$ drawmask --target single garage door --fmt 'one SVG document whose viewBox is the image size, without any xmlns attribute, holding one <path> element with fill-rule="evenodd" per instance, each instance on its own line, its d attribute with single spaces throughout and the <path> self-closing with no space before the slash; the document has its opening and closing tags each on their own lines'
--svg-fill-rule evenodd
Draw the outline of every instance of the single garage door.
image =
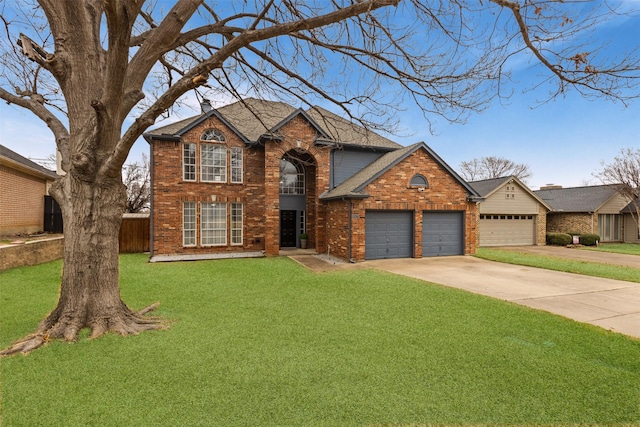
<svg viewBox="0 0 640 427">
<path fill-rule="evenodd" d="M 413 236 L 413 212 L 405 211 L 367 211 L 365 219 L 365 259 L 405 258 L 413 256 L 412 250 Z"/>
<path fill-rule="evenodd" d="M 480 229 L 480 246 L 497 246 L 532 245 L 536 244 L 535 221 L 534 215 L 494 215 L 484 214 L 480 216 L 480 221 L 479 225 Z"/>
<path fill-rule="evenodd" d="M 464 255 L 464 235 L 463 212 L 423 212 L 423 257 L 458 255 Z"/>
</svg>

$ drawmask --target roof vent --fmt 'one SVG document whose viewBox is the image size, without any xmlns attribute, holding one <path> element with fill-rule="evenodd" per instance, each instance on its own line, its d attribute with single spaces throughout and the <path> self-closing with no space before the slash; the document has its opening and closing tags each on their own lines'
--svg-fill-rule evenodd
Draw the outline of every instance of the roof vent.
<svg viewBox="0 0 640 427">
<path fill-rule="evenodd" d="M 201 103 L 201 107 L 202 113 L 206 113 L 212 110 L 212 107 L 210 101 L 207 99 L 203 99 L 203 100 Z"/>
</svg>

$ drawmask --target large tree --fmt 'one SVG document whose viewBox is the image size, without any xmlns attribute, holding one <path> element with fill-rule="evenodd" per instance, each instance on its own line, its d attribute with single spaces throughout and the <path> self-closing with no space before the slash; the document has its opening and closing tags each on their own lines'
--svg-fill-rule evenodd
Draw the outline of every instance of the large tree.
<svg viewBox="0 0 640 427">
<path fill-rule="evenodd" d="M 470 161 L 464 161 L 460 163 L 459 171 L 462 177 L 468 181 L 473 181 L 497 178 L 508 176 L 514 176 L 525 183 L 531 177 L 532 173 L 528 165 L 524 163 L 517 163 L 511 160 L 505 158 L 493 156 L 488 156 L 478 159 L 476 158 Z"/>
<path fill-rule="evenodd" d="M 119 294 L 118 233 L 127 193 L 122 181 L 122 167 L 134 142 L 190 90 L 208 90 L 210 98 L 251 95 L 309 102 L 323 100 L 363 125 L 386 130 L 392 129 L 390 120 L 405 102 L 416 102 L 425 113 L 425 126 L 434 114 L 456 121 L 467 111 L 480 109 L 495 96 L 504 96 L 501 84 L 509 79 L 510 57 L 529 58 L 541 66 L 541 77 L 536 83 L 552 79 L 551 99 L 573 88 L 585 96 L 601 96 L 624 101 L 638 96 L 639 57 L 637 51 L 615 58 L 599 51 L 597 46 L 579 44 L 580 36 L 615 13 L 606 4 L 553 1 L 469 0 L 424 1 L 414 0 L 262 0 L 210 3 L 200 0 L 167 2 L 119 0 L 26 0 L 20 3 L 3 2 L 0 11 L 4 25 L 0 99 L 32 112 L 52 130 L 65 174 L 50 190 L 61 206 L 65 227 L 64 264 L 58 304 L 31 335 L 5 350 L 3 354 L 29 351 L 52 339 L 76 340 L 79 330 L 89 328 L 93 338 L 110 331 L 128 335 L 163 325 L 126 306 Z"/>
</svg>

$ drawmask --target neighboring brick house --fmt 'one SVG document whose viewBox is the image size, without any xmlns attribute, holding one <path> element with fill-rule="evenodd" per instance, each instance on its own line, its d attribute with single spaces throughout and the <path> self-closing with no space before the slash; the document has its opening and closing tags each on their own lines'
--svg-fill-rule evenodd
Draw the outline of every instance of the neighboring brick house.
<svg viewBox="0 0 640 427">
<path fill-rule="evenodd" d="M 380 258 L 431 256 L 474 253 L 476 243 L 476 221 L 478 194 L 423 142 L 405 147 L 345 120 L 319 107 L 302 110 L 280 102 L 247 99 L 218 109 L 204 108 L 201 115 L 150 131 L 144 135 L 151 146 L 152 204 L 151 260 L 278 255 L 281 249 L 298 247 L 301 233 L 308 234 L 310 248 L 353 261 Z"/>
<path fill-rule="evenodd" d="M 478 181 L 468 183 L 485 199 L 480 204 L 478 225 L 479 246 L 546 245 L 547 213 L 551 207 L 516 177 L 510 176 L 497 178 Z"/>
<path fill-rule="evenodd" d="M 43 167 L 5 147 L 0 144 L 0 235 L 21 234 L 29 234 L 44 231 L 44 221 L 45 197 L 48 193 L 50 186 L 57 177 L 56 173 Z"/>
<path fill-rule="evenodd" d="M 547 186 L 533 192 L 551 206 L 552 210 L 547 214 L 547 232 L 575 233 L 582 234 L 587 233 L 599 235 L 602 242 L 609 242 L 622 241 L 624 237 L 624 227 L 621 212 L 630 201 L 621 196 L 616 189 L 616 185 L 599 185 L 568 188 L 563 188 L 559 186 Z"/>
</svg>

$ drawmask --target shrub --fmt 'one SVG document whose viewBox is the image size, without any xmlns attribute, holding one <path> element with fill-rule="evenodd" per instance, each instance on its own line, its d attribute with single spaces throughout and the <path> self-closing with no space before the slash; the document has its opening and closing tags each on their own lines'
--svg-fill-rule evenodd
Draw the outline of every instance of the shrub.
<svg viewBox="0 0 640 427">
<path fill-rule="evenodd" d="M 564 233 L 546 233 L 546 244 L 553 245 L 564 246 L 572 243 L 572 236 L 568 234 Z"/>
<path fill-rule="evenodd" d="M 591 246 L 595 246 L 598 241 L 600 240 L 599 235 L 595 234 L 581 234 L 579 238 L 580 238 L 580 242 L 582 245 Z"/>
</svg>

